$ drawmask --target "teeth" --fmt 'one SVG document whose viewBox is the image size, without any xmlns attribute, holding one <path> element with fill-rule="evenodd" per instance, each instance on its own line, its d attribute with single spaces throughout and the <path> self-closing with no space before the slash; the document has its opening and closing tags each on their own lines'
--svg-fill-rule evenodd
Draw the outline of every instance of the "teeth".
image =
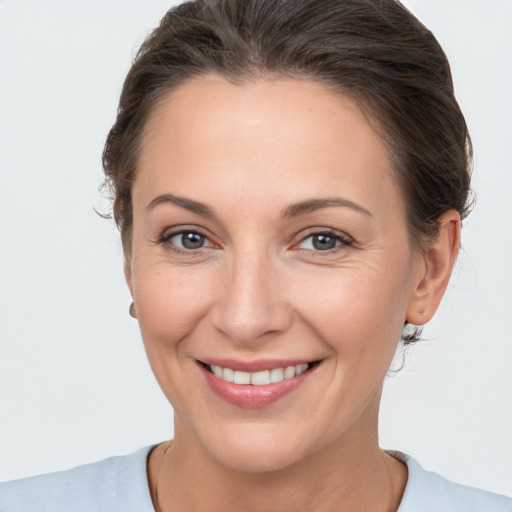
<svg viewBox="0 0 512 512">
<path fill-rule="evenodd" d="M 228 382 L 232 382 L 236 384 L 249 385 L 267 385 L 273 383 L 278 383 L 284 380 L 290 379 L 303 373 L 310 367 L 307 363 L 294 366 L 290 366 L 285 368 L 277 368 L 270 370 L 255 372 L 236 371 L 229 368 L 223 368 L 219 366 L 211 365 L 209 367 L 211 371 L 215 376 Z"/>
<path fill-rule="evenodd" d="M 289 366 L 291 367 L 287 367 L 284 371 L 284 379 L 289 379 L 293 378 L 296 374 L 296 367 L 294 366 Z"/>
<path fill-rule="evenodd" d="M 258 372 L 250 373 L 251 377 L 251 384 L 256 385 L 265 385 L 270 384 L 270 372 L 268 371 L 262 371 Z"/>
<path fill-rule="evenodd" d="M 296 376 L 300 375 L 301 374 L 308 369 L 308 364 L 302 364 L 296 366 L 295 371 Z"/>
<path fill-rule="evenodd" d="M 212 365 L 211 368 L 214 375 L 221 378 L 223 377 L 223 370 L 221 367 Z"/>
<path fill-rule="evenodd" d="M 281 368 L 275 368 L 277 369 L 273 369 L 268 373 L 270 373 L 269 377 L 271 383 L 278 383 L 284 380 L 284 370 Z"/>
<path fill-rule="evenodd" d="M 228 382 L 233 382 L 234 380 L 234 373 L 235 373 L 232 369 L 228 368 L 224 368 L 223 370 L 222 379 Z"/>
<path fill-rule="evenodd" d="M 235 371 L 234 374 L 234 378 L 233 382 L 236 384 L 250 384 L 251 382 L 251 373 L 247 372 L 239 371 Z"/>
</svg>

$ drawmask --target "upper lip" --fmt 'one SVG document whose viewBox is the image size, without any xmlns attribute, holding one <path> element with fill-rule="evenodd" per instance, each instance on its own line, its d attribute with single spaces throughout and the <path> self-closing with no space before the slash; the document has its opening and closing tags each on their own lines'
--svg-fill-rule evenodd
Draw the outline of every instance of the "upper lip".
<svg viewBox="0 0 512 512">
<path fill-rule="evenodd" d="M 226 358 L 206 358 L 198 360 L 200 363 L 212 366 L 218 366 L 224 368 L 229 368 L 236 371 L 255 372 L 275 369 L 278 368 L 284 368 L 297 365 L 314 363 L 320 361 L 317 359 L 264 359 L 252 361 L 244 361 Z"/>
</svg>

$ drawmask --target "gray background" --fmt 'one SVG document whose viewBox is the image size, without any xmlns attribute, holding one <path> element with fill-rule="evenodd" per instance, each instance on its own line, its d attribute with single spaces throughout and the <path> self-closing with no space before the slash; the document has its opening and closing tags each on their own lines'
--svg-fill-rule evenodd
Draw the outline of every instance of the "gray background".
<svg viewBox="0 0 512 512">
<path fill-rule="evenodd" d="M 145 358 L 136 322 L 128 316 L 129 297 L 122 276 L 122 254 L 112 222 L 99 218 L 92 209 L 107 210 L 109 205 L 96 191 L 102 180 L 100 160 L 104 140 L 114 116 L 121 84 L 136 49 L 172 2 L 159 0 L 141 1 L 0 0 L 0 480 L 64 468 L 128 451 L 172 436 L 172 412 L 153 378 Z M 475 188 L 479 199 L 463 231 L 463 248 L 450 288 L 437 316 L 425 331 L 426 341 L 409 352 L 405 370 L 387 380 L 381 418 L 381 445 L 409 452 L 425 466 L 458 481 L 512 495 L 512 336 L 509 324 L 512 313 L 512 229 L 510 224 L 512 121 L 512 2 L 508 0 L 409 0 L 405 2 L 437 36 L 451 60 L 458 96 L 468 121 L 475 145 Z"/>
</svg>

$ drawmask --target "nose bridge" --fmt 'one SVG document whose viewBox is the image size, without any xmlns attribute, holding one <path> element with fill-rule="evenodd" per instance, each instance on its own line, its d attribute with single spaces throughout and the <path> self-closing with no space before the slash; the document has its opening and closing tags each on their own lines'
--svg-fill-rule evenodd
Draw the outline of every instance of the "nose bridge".
<svg viewBox="0 0 512 512">
<path fill-rule="evenodd" d="M 238 343 L 252 343 L 262 338 L 264 334 L 276 333 L 285 329 L 289 322 L 289 315 L 287 309 L 282 287 L 279 286 L 279 273 L 276 268 L 276 264 L 269 252 L 253 246 L 249 246 L 233 252 L 226 270 L 226 280 L 221 284 L 216 318 L 217 328 L 234 341 Z"/>
</svg>

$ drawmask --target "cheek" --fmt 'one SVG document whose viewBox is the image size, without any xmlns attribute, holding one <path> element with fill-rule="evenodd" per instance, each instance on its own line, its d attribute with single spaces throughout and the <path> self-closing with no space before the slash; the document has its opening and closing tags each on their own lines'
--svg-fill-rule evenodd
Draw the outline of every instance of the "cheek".
<svg viewBox="0 0 512 512">
<path fill-rule="evenodd" d="M 341 268 L 322 277 L 316 276 L 314 280 L 302 279 L 302 285 L 293 291 L 301 316 L 335 352 L 349 358 L 361 355 L 372 357 L 374 355 L 393 354 L 401 334 L 405 315 L 408 293 L 408 280 L 398 273 L 385 273 L 383 267 L 379 265 L 373 269 L 367 266 L 359 268 Z"/>
<path fill-rule="evenodd" d="M 190 352 L 187 348 L 189 341 L 199 329 L 202 321 L 207 315 L 211 299 L 209 283 L 199 271 L 188 268 L 172 269 L 165 265 L 159 270 L 154 266 L 140 266 L 141 270 L 134 282 L 134 295 L 137 306 L 138 320 L 147 357 L 153 372 L 162 390 L 176 411 L 183 411 L 190 407 L 192 398 L 188 392 L 188 370 L 191 363 Z"/>
<path fill-rule="evenodd" d="M 145 267 L 137 277 L 134 284 L 134 292 L 139 320 L 144 342 L 150 352 L 153 345 L 157 349 L 163 345 L 168 349 L 177 344 L 194 330 L 206 314 L 210 304 L 211 296 L 209 282 L 199 269 L 183 268 L 172 271 L 168 268 L 164 268 L 160 271 Z"/>
</svg>

